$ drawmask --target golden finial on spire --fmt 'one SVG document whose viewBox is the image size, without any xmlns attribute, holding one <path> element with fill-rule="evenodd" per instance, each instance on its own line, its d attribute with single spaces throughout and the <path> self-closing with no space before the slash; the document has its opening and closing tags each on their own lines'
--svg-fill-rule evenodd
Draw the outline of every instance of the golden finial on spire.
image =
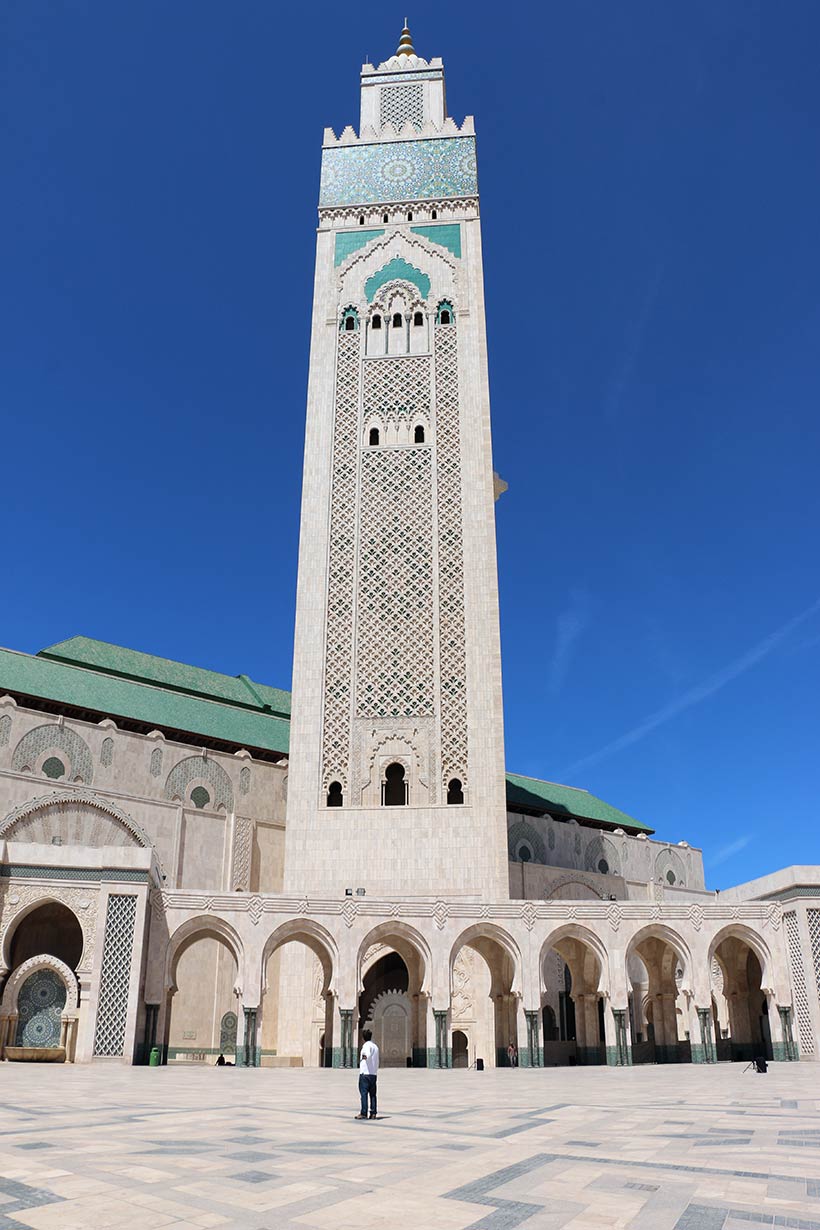
<svg viewBox="0 0 820 1230">
<path fill-rule="evenodd" d="M 396 53 L 397 56 L 415 56 L 416 54 L 412 41 L 407 19 L 405 18 L 404 26 Z"/>
</svg>

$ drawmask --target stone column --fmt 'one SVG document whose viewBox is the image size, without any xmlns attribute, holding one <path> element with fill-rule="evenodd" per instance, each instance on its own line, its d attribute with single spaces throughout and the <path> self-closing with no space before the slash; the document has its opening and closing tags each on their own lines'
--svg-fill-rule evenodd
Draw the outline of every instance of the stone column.
<svg viewBox="0 0 820 1230">
<path fill-rule="evenodd" d="M 587 994 L 584 998 L 585 1030 L 586 1042 L 586 1062 L 590 1064 L 600 1064 L 600 1047 L 602 1041 L 599 1037 L 598 1004 L 598 996 L 594 994 Z"/>
<path fill-rule="evenodd" d="M 259 1060 L 259 1049 L 257 1043 L 258 1006 L 251 1007 L 243 1006 L 244 1029 L 241 1050 L 241 1067 L 257 1067 Z M 239 1060 L 240 1048 L 239 1039 L 237 1039 L 237 1066 L 240 1066 Z"/>
<path fill-rule="evenodd" d="M 539 1027 L 540 1010 L 524 1010 L 525 1019 L 527 1046 L 521 1051 L 520 1066 L 543 1067 L 543 1050 L 541 1046 L 539 1036 L 540 1032 Z"/>
<path fill-rule="evenodd" d="M 434 1010 L 435 1044 L 433 1054 L 434 1058 L 432 1067 L 441 1068 L 448 1068 L 452 1066 L 451 1049 L 449 1045 L 448 1024 L 448 1010 Z"/>
<path fill-rule="evenodd" d="M 701 1057 L 700 1062 L 711 1063 L 717 1063 L 717 1054 L 713 1032 L 713 1024 L 711 1006 L 707 1008 L 700 1007 L 696 1008 L 698 1020 L 698 1028 L 701 1050 Z"/>
<path fill-rule="evenodd" d="M 355 1059 L 354 1030 L 353 1021 L 355 1008 L 343 1009 L 339 1008 L 340 1040 L 338 1049 L 339 1061 L 336 1063 L 337 1049 L 334 1044 L 334 1066 L 346 1068 L 351 1068 L 355 1066 Z"/>
<path fill-rule="evenodd" d="M 627 1008 L 612 1009 L 609 999 L 604 999 L 604 1022 L 606 1063 L 610 1066 L 631 1066 L 631 1055 L 628 1039 Z"/>
<path fill-rule="evenodd" d="M 790 1006 L 777 1005 L 781 1037 L 780 1044 L 782 1048 L 782 1058 L 788 1061 L 795 1061 L 799 1059 L 799 1052 L 797 1043 L 794 1037 L 793 1027 L 792 1010 Z M 773 1046 L 775 1060 L 780 1057 L 775 1046 L 773 1033 Z M 770 1014 L 771 1012 L 771 1000 L 770 1002 Z"/>
<path fill-rule="evenodd" d="M 587 1061 L 587 1044 L 585 1000 L 585 994 L 570 994 L 574 1006 L 577 1062 L 584 1065 Z"/>
</svg>

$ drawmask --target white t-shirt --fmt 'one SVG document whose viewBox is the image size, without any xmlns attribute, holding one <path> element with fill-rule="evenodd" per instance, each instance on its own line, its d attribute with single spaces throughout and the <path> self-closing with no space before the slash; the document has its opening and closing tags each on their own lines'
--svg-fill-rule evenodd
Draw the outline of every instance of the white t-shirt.
<svg viewBox="0 0 820 1230">
<path fill-rule="evenodd" d="M 377 1075 L 379 1067 L 379 1050 L 376 1044 L 372 1041 L 368 1041 L 363 1044 L 360 1055 L 360 1073 L 368 1075 Z"/>
</svg>

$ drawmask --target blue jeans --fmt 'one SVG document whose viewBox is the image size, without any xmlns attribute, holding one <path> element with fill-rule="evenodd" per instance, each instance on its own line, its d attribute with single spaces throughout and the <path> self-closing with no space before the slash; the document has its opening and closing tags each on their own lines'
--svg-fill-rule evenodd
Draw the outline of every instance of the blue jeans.
<svg viewBox="0 0 820 1230">
<path fill-rule="evenodd" d="M 359 1091 L 361 1102 L 361 1116 L 366 1117 L 368 1113 L 368 1097 L 370 1106 L 370 1114 L 375 1117 L 377 1112 L 377 1076 L 360 1073 L 359 1078 Z"/>
</svg>

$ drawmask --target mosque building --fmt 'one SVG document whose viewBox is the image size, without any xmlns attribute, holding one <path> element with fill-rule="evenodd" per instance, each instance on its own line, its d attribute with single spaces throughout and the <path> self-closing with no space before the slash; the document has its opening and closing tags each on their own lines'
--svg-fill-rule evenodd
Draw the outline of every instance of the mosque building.
<svg viewBox="0 0 820 1230">
<path fill-rule="evenodd" d="M 820 1041 L 820 867 L 793 867 L 719 894 L 706 889 L 701 852 L 684 841 L 658 841 L 651 828 L 584 790 L 509 773 L 505 769 L 494 508 L 486 331 L 474 124 L 447 116 L 443 62 L 417 56 L 406 27 L 394 57 L 361 67 L 361 126 L 324 134 L 312 321 L 292 694 L 241 675 L 231 677 L 78 636 L 32 654 L 0 650 L 0 1058 L 87 1062 L 214 1063 L 219 1054 L 243 1066 L 352 1066 L 363 1026 L 372 1028 L 386 1065 L 439 1067 L 507 1064 L 513 1046 L 522 1066 L 817 1058 Z"/>
</svg>

